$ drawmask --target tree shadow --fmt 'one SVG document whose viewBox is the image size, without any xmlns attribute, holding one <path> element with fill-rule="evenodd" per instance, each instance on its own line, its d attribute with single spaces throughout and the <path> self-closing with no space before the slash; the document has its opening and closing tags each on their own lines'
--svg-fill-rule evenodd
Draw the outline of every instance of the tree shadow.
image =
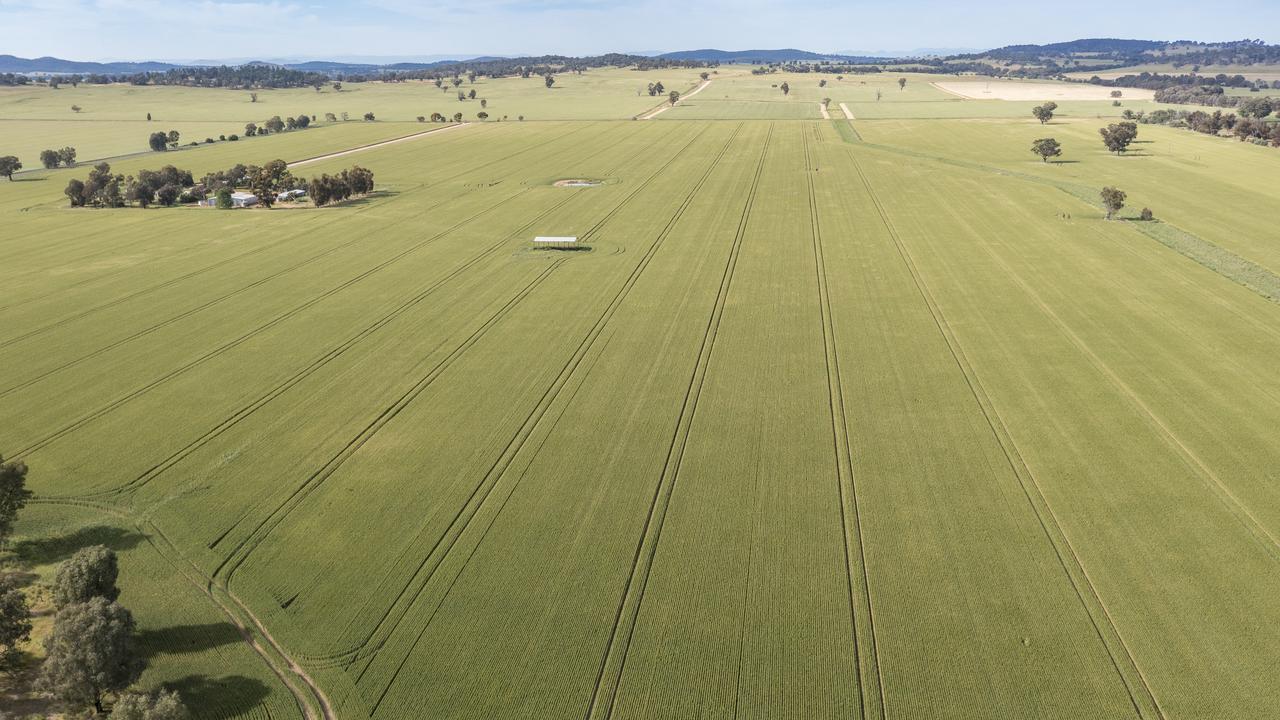
<svg viewBox="0 0 1280 720">
<path fill-rule="evenodd" d="M 1053 160 L 1048 164 L 1056 165 L 1077 164 L 1081 161 L 1075 160 Z"/>
<path fill-rule="evenodd" d="M 18 177 L 11 180 L 13 182 L 43 182 L 49 179 L 46 177 Z"/>
<path fill-rule="evenodd" d="M 239 629 L 227 622 L 214 622 L 216 623 L 181 625 L 158 629 L 144 630 L 139 633 L 139 643 L 142 654 L 148 659 L 160 654 L 176 654 L 200 652 L 244 641 Z"/>
<path fill-rule="evenodd" d="M 12 544 L 13 552 L 21 562 L 33 566 L 50 564 L 68 558 L 79 549 L 94 545 L 103 545 L 115 551 L 123 551 L 136 547 L 145 537 L 136 531 L 112 526 L 92 526 L 61 536 L 23 540 Z"/>
<path fill-rule="evenodd" d="M 186 707 L 198 709 L 200 713 L 225 717 L 235 717 L 247 715 L 269 695 L 269 688 L 259 680 L 238 675 L 232 675 L 214 678 L 203 675 L 191 675 L 173 682 L 163 683 L 166 689 L 176 691 Z"/>
</svg>

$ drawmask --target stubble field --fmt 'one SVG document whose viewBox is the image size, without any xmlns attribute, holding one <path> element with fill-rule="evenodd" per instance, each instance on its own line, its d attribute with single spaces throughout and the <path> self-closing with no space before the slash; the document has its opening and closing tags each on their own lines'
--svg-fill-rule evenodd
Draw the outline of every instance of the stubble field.
<svg viewBox="0 0 1280 720">
<path fill-rule="evenodd" d="M 138 615 L 151 665 L 143 684 L 178 686 L 202 718 L 744 718 L 1267 717 L 1280 698 L 1268 670 L 1280 662 L 1279 426 L 1280 252 L 1274 238 L 1276 151 L 1147 125 L 1131 157 L 1108 156 L 1096 135 L 1111 102 L 1064 101 L 1060 119 L 1041 127 L 1019 101 L 962 100 L 931 87 L 926 76 L 833 80 L 792 76 L 790 97 L 771 87 L 781 78 L 721 69 L 704 92 L 650 121 L 600 120 L 591 102 L 564 112 L 589 119 L 479 124 L 298 169 L 308 175 L 359 163 L 376 171 L 378 193 L 357 203 L 316 211 L 68 210 L 59 193 L 73 169 L 1 181 L 0 454 L 27 461 L 38 500 L 20 522 L 16 555 L 42 575 L 77 545 L 103 541 L 123 553 L 122 601 Z M 296 160 L 374 141 L 390 123 L 346 124 L 181 152 L 174 161 L 199 172 L 270 157 Z M 1095 193 L 1107 183 L 1130 191 L 1129 217 L 1149 205 L 1161 222 L 1104 221 Z M 590 251 L 534 251 L 534 235 L 579 235 Z M 1066 163 L 1045 166 L 1028 151 L 1033 138 L 1060 138 Z M 855 121 L 818 119 L 823 95 L 854 107 Z M 147 154 L 114 162 L 126 173 L 172 159 Z M 647 97 L 616 109 L 623 119 L 655 104 Z M 554 187 L 563 178 L 604 179 L 597 187 Z"/>
</svg>

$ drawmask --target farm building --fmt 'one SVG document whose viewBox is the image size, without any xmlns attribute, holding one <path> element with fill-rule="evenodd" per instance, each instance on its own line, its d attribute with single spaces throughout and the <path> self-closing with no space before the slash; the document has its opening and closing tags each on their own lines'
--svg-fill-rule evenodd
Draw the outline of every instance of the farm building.
<svg viewBox="0 0 1280 720">
<path fill-rule="evenodd" d="M 578 238 L 575 236 L 536 236 L 533 241 L 535 247 L 553 249 L 569 249 L 579 247 Z"/>
<path fill-rule="evenodd" d="M 257 204 L 259 200 L 257 196 L 251 193 L 245 192 L 232 192 L 231 197 L 232 203 L 234 207 L 249 207 Z"/>
<path fill-rule="evenodd" d="M 305 196 L 307 191 L 300 189 L 293 189 L 279 193 L 276 197 L 276 202 L 289 202 Z"/>
</svg>

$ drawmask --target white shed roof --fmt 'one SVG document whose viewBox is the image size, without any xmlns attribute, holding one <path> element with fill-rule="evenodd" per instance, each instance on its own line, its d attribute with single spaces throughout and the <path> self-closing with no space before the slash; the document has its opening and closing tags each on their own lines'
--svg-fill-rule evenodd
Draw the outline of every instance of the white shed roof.
<svg viewBox="0 0 1280 720">
<path fill-rule="evenodd" d="M 578 239 L 576 236 L 539 236 L 534 238 L 534 243 L 576 243 Z"/>
</svg>

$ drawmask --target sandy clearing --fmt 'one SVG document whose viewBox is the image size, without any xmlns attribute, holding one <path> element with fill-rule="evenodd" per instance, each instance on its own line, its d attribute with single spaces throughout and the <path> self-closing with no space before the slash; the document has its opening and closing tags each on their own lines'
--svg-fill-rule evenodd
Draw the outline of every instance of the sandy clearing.
<svg viewBox="0 0 1280 720">
<path fill-rule="evenodd" d="M 679 97 L 674 105 L 669 103 L 641 117 L 641 119 L 646 120 L 650 119 L 681 103 L 686 99 L 695 95 L 707 87 L 711 83 L 710 79 L 704 81 L 696 88 L 686 95 Z"/>
<path fill-rule="evenodd" d="M 819 103 L 819 108 L 822 118 L 830 121 L 831 117 L 827 108 L 826 104 Z"/>
<path fill-rule="evenodd" d="M 1112 100 L 1110 93 L 1116 88 L 1077 84 L 996 81 L 956 81 L 952 82 L 932 82 L 933 86 L 944 92 L 966 99 L 986 99 L 1020 101 L 1062 100 Z M 1136 100 L 1153 100 L 1154 92 L 1150 90 L 1122 88 L 1123 99 Z"/>
<path fill-rule="evenodd" d="M 845 103 L 839 103 L 839 107 L 840 107 L 844 114 L 846 119 L 851 120 L 855 119 L 854 115 Z"/>
<path fill-rule="evenodd" d="M 292 168 L 343 156 L 398 143 L 414 140 L 428 135 L 469 126 L 469 121 L 444 127 L 428 130 L 401 137 L 357 147 L 346 150 L 288 163 L 288 167 Z"/>
</svg>

